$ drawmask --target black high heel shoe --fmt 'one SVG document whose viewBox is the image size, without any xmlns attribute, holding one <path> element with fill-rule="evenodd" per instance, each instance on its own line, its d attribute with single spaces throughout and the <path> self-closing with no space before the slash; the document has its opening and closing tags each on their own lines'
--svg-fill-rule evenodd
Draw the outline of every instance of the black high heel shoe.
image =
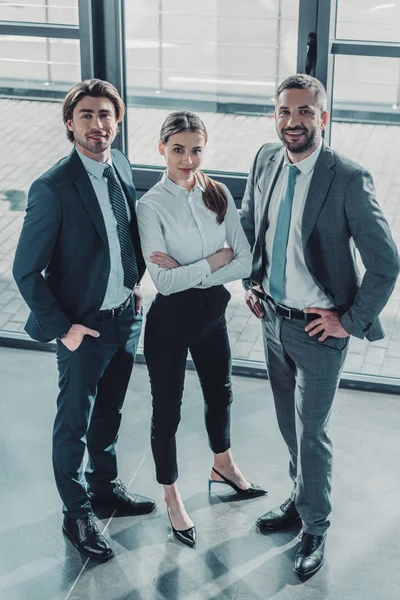
<svg viewBox="0 0 400 600">
<path fill-rule="evenodd" d="M 169 519 L 174 536 L 177 540 L 185 545 L 189 546 L 190 548 L 194 548 L 196 541 L 196 530 L 194 526 L 185 530 L 176 530 L 173 525 L 171 519 L 168 507 L 167 506 L 167 511 Z"/>
<path fill-rule="evenodd" d="M 228 485 L 239 495 L 245 498 L 252 498 L 267 494 L 267 490 L 264 489 L 254 484 L 250 483 L 250 487 L 244 490 L 240 488 L 232 481 L 227 478 L 219 472 L 212 466 L 212 470 L 224 481 L 217 481 L 209 478 L 208 483 L 208 488 L 211 493 L 211 486 L 213 483 L 220 484 Z"/>
</svg>

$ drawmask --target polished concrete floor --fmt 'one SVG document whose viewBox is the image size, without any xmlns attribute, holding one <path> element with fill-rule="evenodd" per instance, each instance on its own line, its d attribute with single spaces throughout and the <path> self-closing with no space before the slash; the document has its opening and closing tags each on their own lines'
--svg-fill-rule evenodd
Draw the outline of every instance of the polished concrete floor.
<svg viewBox="0 0 400 600">
<path fill-rule="evenodd" d="M 42 352 L 0 348 L 0 512 L 0 599 L 5 600 L 195 600 L 199 599 L 350 600 L 398 600 L 400 596 L 400 517 L 399 464 L 400 397 L 350 391 L 338 391 L 331 430 L 335 448 L 333 492 L 333 522 L 328 538 L 325 565 L 315 576 L 302 583 L 292 571 L 291 562 L 297 542 L 296 532 L 263 535 L 253 526 L 257 517 L 286 498 L 289 488 L 285 450 L 277 429 L 268 382 L 264 380 L 234 378 L 235 401 L 233 411 L 233 447 L 236 460 L 249 479 L 268 488 L 269 496 L 248 501 L 239 500 L 230 492 L 208 495 L 207 479 L 211 458 L 204 430 L 200 391 L 194 372 L 187 372 L 183 417 L 178 437 L 181 491 L 188 509 L 197 527 L 198 543 L 195 550 L 179 545 L 171 538 L 160 487 L 156 484 L 149 444 L 150 399 L 147 373 L 144 366 L 135 367 L 125 406 L 119 446 L 120 476 L 130 489 L 154 497 L 159 507 L 151 516 L 120 518 L 100 522 L 115 551 L 115 558 L 102 566 L 84 558 L 64 539 L 61 530 L 60 502 L 53 481 L 51 462 L 51 430 L 55 410 L 56 370 L 54 355 Z"/>
</svg>

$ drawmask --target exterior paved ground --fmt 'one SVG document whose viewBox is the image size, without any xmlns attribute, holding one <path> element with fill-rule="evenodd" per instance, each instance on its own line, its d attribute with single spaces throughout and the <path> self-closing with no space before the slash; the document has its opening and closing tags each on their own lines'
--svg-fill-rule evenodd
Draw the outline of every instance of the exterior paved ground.
<svg viewBox="0 0 400 600">
<path fill-rule="evenodd" d="M 71 147 L 65 136 L 59 103 L 0 99 L 0 126 L 3 142 L 0 175 L 0 330 L 22 331 L 28 311 L 12 279 L 11 270 L 14 252 L 22 224 L 28 191 L 33 180 L 57 160 L 68 153 Z M 400 243 L 400 146 L 398 142 L 399 128 L 381 125 L 334 123 L 332 147 L 368 168 L 374 175 L 379 200 L 392 228 L 396 241 Z M 205 167 L 221 170 L 246 172 L 257 149 L 266 141 L 276 141 L 273 120 L 269 117 L 248 116 L 212 113 L 203 113 L 202 116 L 208 128 L 210 136 Z M 400 289 L 398 285 L 383 314 L 386 338 L 372 344 L 353 338 L 345 369 L 350 372 L 396 377 L 400 376 L 400 319 L 399 315 Z M 259 322 L 251 315 L 243 301 L 243 294 L 240 282 L 228 285 L 233 297 L 228 309 L 229 331 L 234 358 L 264 361 Z M 168 111 L 162 110 L 130 107 L 129 112 L 129 152 L 131 161 L 137 164 L 163 164 L 156 150 L 159 128 Z M 146 275 L 144 283 L 145 302 L 148 307 L 154 294 L 154 287 Z"/>
</svg>

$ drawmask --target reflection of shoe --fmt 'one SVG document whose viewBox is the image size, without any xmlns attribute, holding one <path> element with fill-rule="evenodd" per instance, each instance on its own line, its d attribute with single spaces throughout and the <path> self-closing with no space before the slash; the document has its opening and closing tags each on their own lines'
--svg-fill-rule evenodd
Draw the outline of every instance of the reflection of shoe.
<svg viewBox="0 0 400 600">
<path fill-rule="evenodd" d="M 295 556 L 293 563 L 293 567 L 296 573 L 303 576 L 308 576 L 313 574 L 323 565 L 324 557 L 324 551 L 326 535 L 315 535 L 304 533 L 302 535 L 300 546 Z"/>
<path fill-rule="evenodd" d="M 98 560 L 104 562 L 110 559 L 114 556 L 113 552 L 106 539 L 99 531 L 95 522 L 93 516 L 90 512 L 88 515 L 82 518 L 74 519 L 69 519 L 65 515 L 62 528 L 64 534 L 79 551 L 85 555 Z"/>
<path fill-rule="evenodd" d="M 211 492 L 211 487 L 213 483 L 220 484 L 229 485 L 233 489 L 241 496 L 245 498 L 251 498 L 267 494 L 267 490 L 260 487 L 251 483 L 249 488 L 245 489 L 240 488 L 232 481 L 227 478 L 219 472 L 212 466 L 212 470 L 224 481 L 217 481 L 209 478 L 208 485 L 209 492 Z"/>
<path fill-rule="evenodd" d="M 289 497 L 283 504 L 276 508 L 271 510 L 263 515 L 257 520 L 256 525 L 262 530 L 272 531 L 284 529 L 290 527 L 298 521 L 300 517 L 295 505 L 295 501 Z"/>
<path fill-rule="evenodd" d="M 195 526 L 189 528 L 185 530 L 176 530 L 173 525 L 171 519 L 170 513 L 167 507 L 167 511 L 171 526 L 174 536 L 177 540 L 186 545 L 192 548 L 194 548 L 196 541 L 196 531 Z"/>
<path fill-rule="evenodd" d="M 89 492 L 89 496 L 92 508 L 96 512 L 116 510 L 120 515 L 134 515 L 147 514 L 151 512 L 155 509 L 156 505 L 152 499 L 135 494 L 130 494 L 124 484 L 118 479 L 112 491 L 106 495 L 93 492 Z"/>
</svg>

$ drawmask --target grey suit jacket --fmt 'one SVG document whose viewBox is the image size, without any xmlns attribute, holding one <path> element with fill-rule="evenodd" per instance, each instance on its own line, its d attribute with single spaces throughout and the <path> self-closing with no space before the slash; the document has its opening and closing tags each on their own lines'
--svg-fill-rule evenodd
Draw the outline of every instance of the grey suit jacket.
<svg viewBox="0 0 400 600">
<path fill-rule="evenodd" d="M 302 243 L 306 264 L 316 284 L 342 313 L 341 322 L 348 333 L 361 339 L 365 337 L 371 341 L 383 338 L 384 333 L 378 316 L 386 304 L 394 288 L 399 271 L 399 255 L 387 222 L 376 200 L 374 185 L 370 173 L 357 164 L 334 151 L 324 143 L 315 167 L 305 205 L 302 222 Z M 255 283 L 261 286 L 267 263 L 265 248 L 265 234 L 268 227 L 268 209 L 273 189 L 283 165 L 284 149 L 281 144 L 265 144 L 258 152 L 250 171 L 241 211 L 241 222 L 253 251 L 253 265 L 251 279 L 243 281 L 246 289 Z M 355 255 L 355 247 L 359 251 L 366 270 L 362 278 L 357 267 Z"/>
</svg>

